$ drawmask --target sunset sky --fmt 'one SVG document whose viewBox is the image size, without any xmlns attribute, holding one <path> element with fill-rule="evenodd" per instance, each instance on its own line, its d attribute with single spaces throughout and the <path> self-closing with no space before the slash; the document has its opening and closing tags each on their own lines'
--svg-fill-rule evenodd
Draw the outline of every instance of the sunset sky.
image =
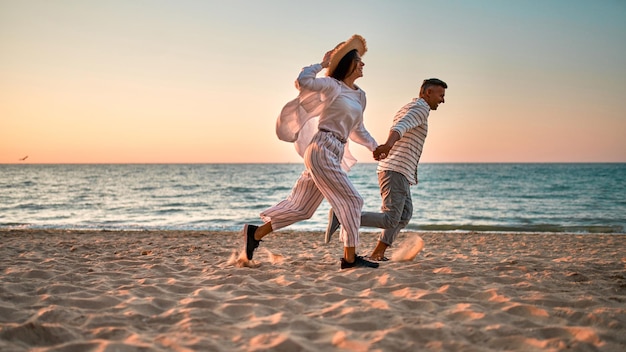
<svg viewBox="0 0 626 352">
<path fill-rule="evenodd" d="M 449 83 L 445 103 L 430 114 L 429 133 L 421 162 L 626 162 L 626 0 L 428 1 L 410 0 L 306 1 L 273 0 L 263 1 L 115 0 L 99 1 L 77 0 L 34 1 L 0 0 L 0 163 L 17 163 L 25 155 L 27 163 L 148 163 L 301 162 L 292 145 L 276 139 L 275 120 L 282 106 L 297 95 L 293 82 L 303 66 L 320 62 L 325 52 L 357 32 L 366 38 L 369 50 L 364 57 L 364 77 L 356 81 L 367 94 L 365 125 L 379 142 L 383 144 L 395 112 L 417 94 L 422 79 L 436 77 Z M 366 148 L 353 144 L 352 150 L 361 163 L 373 161 Z"/>
</svg>

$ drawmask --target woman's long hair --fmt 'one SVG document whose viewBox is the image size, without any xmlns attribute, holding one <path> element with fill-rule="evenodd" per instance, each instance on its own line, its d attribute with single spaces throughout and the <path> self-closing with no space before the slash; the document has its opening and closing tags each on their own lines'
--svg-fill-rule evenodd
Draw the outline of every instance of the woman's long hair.
<svg viewBox="0 0 626 352">
<path fill-rule="evenodd" d="M 357 56 L 358 50 L 354 49 L 349 52 L 342 58 L 333 72 L 330 76 L 340 81 L 342 81 L 348 76 L 356 69 L 357 65 L 353 65 L 354 61 Z"/>
</svg>

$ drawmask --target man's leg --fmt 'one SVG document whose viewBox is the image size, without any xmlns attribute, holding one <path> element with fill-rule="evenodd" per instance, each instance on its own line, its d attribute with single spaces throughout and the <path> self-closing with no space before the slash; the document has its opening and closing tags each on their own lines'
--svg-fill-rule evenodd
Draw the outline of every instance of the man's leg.
<svg viewBox="0 0 626 352">
<path fill-rule="evenodd" d="M 362 213 L 362 226 L 381 227 L 384 229 L 380 235 L 376 246 L 369 257 L 374 260 L 385 260 L 385 252 L 388 247 L 391 246 L 400 231 L 407 226 L 412 216 L 413 209 L 410 191 L 410 185 L 405 176 L 395 172 L 379 173 L 379 181 L 383 203 L 381 209 L 384 213 L 372 213 L 366 212 Z"/>
<path fill-rule="evenodd" d="M 413 208 L 412 199 L 409 186 L 407 186 L 406 191 L 406 197 L 404 197 L 404 203 L 401 215 L 400 220 L 395 227 L 391 228 L 384 229 L 381 234 L 379 240 L 385 243 L 389 246 L 391 246 L 395 240 L 400 231 L 406 227 L 410 221 L 412 217 L 413 212 Z"/>
<path fill-rule="evenodd" d="M 402 219 L 407 196 L 410 198 L 410 192 L 408 180 L 402 174 L 391 171 L 383 171 L 378 174 L 380 190 L 382 199 L 381 212 L 362 212 L 361 219 L 361 226 L 368 227 L 372 227 L 386 229 L 392 229 L 398 226 Z"/>
<path fill-rule="evenodd" d="M 412 214 L 412 205 L 409 209 L 405 209 L 406 198 L 408 197 L 409 206 L 411 202 L 410 195 L 410 185 L 405 176 L 399 173 L 391 171 L 383 171 L 378 174 L 379 184 L 382 200 L 381 212 L 361 212 L 361 226 L 385 229 L 396 229 L 403 221 L 407 221 L 400 229 L 404 228 L 407 224 Z M 338 229 L 340 225 L 339 221 L 332 208 L 329 210 L 329 223 L 325 235 L 325 242 L 328 243 L 333 233 Z M 388 237 L 392 238 L 395 237 L 390 234 Z"/>
</svg>

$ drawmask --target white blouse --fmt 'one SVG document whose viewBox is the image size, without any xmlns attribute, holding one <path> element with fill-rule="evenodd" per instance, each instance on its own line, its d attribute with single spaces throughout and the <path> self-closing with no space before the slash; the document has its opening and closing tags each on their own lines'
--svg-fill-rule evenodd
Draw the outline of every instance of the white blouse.
<svg viewBox="0 0 626 352">
<path fill-rule="evenodd" d="M 349 139 L 368 148 L 370 151 L 374 151 L 378 145 L 363 124 L 363 113 L 366 103 L 365 92 L 359 88 L 352 89 L 342 82 L 330 77 L 315 78 L 322 69 L 321 64 L 315 64 L 310 66 L 303 68 L 296 82 L 296 86 L 300 91 L 298 97 L 285 105 L 278 118 L 276 128 L 277 136 L 282 140 L 294 143 L 299 154 L 303 156 L 314 134 L 321 128 L 331 131 L 345 140 Z M 355 164 L 356 160 L 349 151 L 348 143 L 346 143 L 342 165 L 343 169 L 347 171 Z"/>
</svg>

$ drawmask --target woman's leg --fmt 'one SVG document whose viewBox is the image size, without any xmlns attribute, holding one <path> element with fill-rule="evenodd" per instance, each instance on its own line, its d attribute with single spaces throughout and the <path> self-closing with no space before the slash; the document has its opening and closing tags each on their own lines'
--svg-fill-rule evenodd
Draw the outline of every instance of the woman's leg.
<svg viewBox="0 0 626 352">
<path fill-rule="evenodd" d="M 304 171 L 294 186 L 291 193 L 287 198 L 276 205 L 267 209 L 260 214 L 265 223 L 260 226 L 245 224 L 243 232 L 244 232 L 245 250 L 248 260 L 252 259 L 256 248 L 258 247 L 261 239 L 275 230 L 285 227 L 299 221 L 311 218 L 315 211 L 319 206 L 323 200 L 323 196 L 314 183 L 308 171 Z"/>
<path fill-rule="evenodd" d="M 308 170 L 305 170 L 301 175 L 292 189 L 291 194 L 284 200 L 262 212 L 261 217 L 265 223 L 256 230 L 254 239 L 259 240 L 273 231 L 283 228 L 300 221 L 310 219 L 318 208 L 324 197 L 315 184 Z"/>
<path fill-rule="evenodd" d="M 344 145 L 328 136 L 329 140 L 323 140 L 325 136 L 320 136 L 322 140 L 311 144 L 305 153 L 305 164 L 319 190 L 330 203 L 342 225 L 340 238 L 344 243 L 344 259 L 349 262 L 354 262 L 355 256 L 355 249 L 358 245 L 359 238 L 358 231 L 360 225 L 361 209 L 363 205 L 363 200 L 349 179 L 347 173 L 341 169 L 340 163 Z"/>
</svg>

